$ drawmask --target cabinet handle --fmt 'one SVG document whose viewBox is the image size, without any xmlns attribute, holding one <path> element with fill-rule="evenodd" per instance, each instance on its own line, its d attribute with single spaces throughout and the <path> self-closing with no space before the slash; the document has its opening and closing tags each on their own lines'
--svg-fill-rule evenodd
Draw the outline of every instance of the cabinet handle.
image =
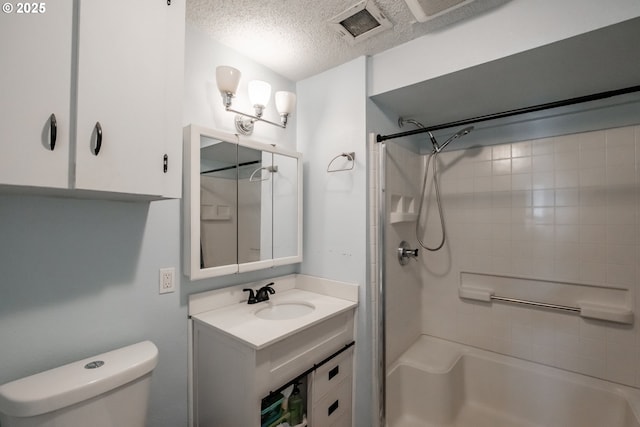
<svg viewBox="0 0 640 427">
<path fill-rule="evenodd" d="M 55 114 L 52 113 L 50 117 L 50 148 L 52 152 L 55 148 L 57 137 L 57 122 Z"/>
<path fill-rule="evenodd" d="M 102 141 L 102 136 L 103 134 L 101 124 L 97 121 L 95 126 L 96 134 L 96 143 L 94 151 L 94 153 L 97 157 L 101 149 Z"/>
<path fill-rule="evenodd" d="M 336 400 L 333 404 L 329 406 L 328 411 L 328 416 L 331 416 L 339 407 L 339 400 Z"/>
<path fill-rule="evenodd" d="M 328 380 L 330 380 L 334 378 L 335 376 L 339 374 L 339 365 L 337 365 L 337 366 L 330 370 L 328 374 Z"/>
</svg>

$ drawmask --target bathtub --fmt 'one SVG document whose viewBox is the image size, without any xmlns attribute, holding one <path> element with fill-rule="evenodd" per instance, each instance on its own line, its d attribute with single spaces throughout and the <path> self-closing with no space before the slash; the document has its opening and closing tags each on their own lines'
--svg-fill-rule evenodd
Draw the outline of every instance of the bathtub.
<svg viewBox="0 0 640 427">
<path fill-rule="evenodd" d="M 427 336 L 423 336 L 390 367 L 387 376 L 387 427 L 621 427 L 640 427 L 640 390 L 474 348 Z"/>
</svg>

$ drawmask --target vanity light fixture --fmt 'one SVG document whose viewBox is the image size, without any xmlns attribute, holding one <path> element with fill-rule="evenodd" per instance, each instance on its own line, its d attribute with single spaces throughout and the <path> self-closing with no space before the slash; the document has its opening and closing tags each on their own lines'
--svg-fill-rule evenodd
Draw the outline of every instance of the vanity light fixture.
<svg viewBox="0 0 640 427">
<path fill-rule="evenodd" d="M 251 135 L 253 131 L 254 123 L 258 121 L 265 122 L 279 127 L 286 128 L 288 118 L 295 108 L 296 102 L 296 96 L 293 92 L 279 91 L 275 93 L 275 99 L 276 109 L 280 115 L 281 123 L 272 122 L 261 117 L 271 97 L 271 85 L 263 81 L 255 80 L 248 82 L 248 90 L 249 98 L 254 108 L 254 114 L 249 114 L 238 111 L 231 108 L 232 100 L 237 90 L 241 74 L 238 69 L 228 66 L 218 66 L 216 69 L 216 81 L 219 92 L 220 91 L 226 111 L 232 112 L 236 113 L 235 122 L 236 130 L 243 135 Z"/>
</svg>

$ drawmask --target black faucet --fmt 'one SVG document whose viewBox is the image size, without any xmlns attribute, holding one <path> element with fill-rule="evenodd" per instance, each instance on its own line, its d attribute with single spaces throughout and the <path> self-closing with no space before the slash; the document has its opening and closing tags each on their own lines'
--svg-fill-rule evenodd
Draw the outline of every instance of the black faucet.
<svg viewBox="0 0 640 427">
<path fill-rule="evenodd" d="M 254 294 L 254 290 L 247 288 L 242 290 L 250 292 L 247 304 L 253 304 L 269 300 L 269 294 L 275 294 L 276 291 L 271 287 L 274 283 L 273 281 L 262 287 L 256 292 Z"/>
</svg>

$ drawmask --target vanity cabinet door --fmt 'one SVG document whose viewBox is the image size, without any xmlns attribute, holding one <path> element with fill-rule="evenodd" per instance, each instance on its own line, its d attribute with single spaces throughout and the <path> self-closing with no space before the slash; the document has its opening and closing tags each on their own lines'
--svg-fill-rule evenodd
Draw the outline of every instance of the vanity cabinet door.
<svg viewBox="0 0 640 427">
<path fill-rule="evenodd" d="M 67 188 L 69 184 L 69 134 L 71 111 L 71 83 L 73 8 L 73 0 L 58 0 L 44 3 L 45 10 L 41 13 L 20 13 L 15 2 L 6 3 L 13 7 L 13 12 L 0 12 L 0 55 L 2 59 L 2 76 L 0 80 L 0 184 L 60 188 Z M 51 114 L 55 115 L 55 148 L 51 147 Z"/>
<path fill-rule="evenodd" d="M 177 148 L 177 154 L 170 158 L 171 167 L 180 169 L 179 157 L 181 128 L 179 114 L 174 118 L 167 114 L 173 103 L 181 104 L 181 99 L 170 96 L 181 83 L 175 79 L 170 63 L 183 61 L 181 53 L 175 51 L 174 37 L 180 39 L 180 34 L 172 34 L 176 20 L 184 19 L 184 6 L 180 2 L 170 5 L 160 0 L 112 0 L 106 1 L 82 0 L 79 11 L 77 133 L 75 188 L 134 194 L 163 195 L 165 191 L 163 159 L 169 144 Z"/>
</svg>

